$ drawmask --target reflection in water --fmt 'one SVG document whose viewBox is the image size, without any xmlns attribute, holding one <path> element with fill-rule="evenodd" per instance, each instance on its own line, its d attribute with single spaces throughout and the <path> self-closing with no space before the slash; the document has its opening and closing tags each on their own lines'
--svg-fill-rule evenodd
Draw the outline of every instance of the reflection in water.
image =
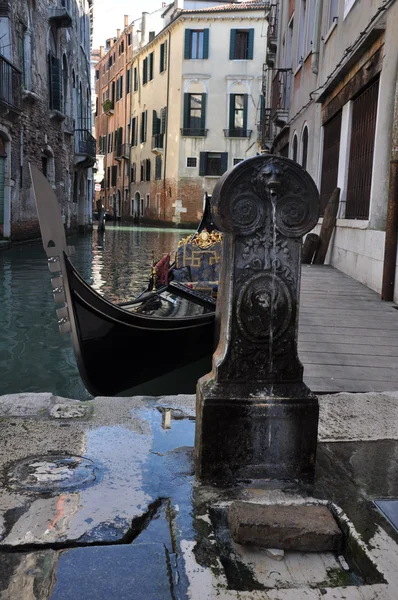
<svg viewBox="0 0 398 600">
<path fill-rule="evenodd" d="M 0 252 L 0 326 L 2 334 L 0 340 L 0 394 L 24 392 L 48 392 L 78 399 L 90 397 L 80 380 L 69 337 L 61 337 L 58 330 L 46 256 L 40 242 Z M 179 240 L 187 235 L 187 230 L 141 228 L 107 224 L 104 234 L 99 236 L 96 230 L 90 235 L 80 236 L 67 242 L 76 247 L 76 253 L 72 258 L 80 273 L 98 292 L 114 302 L 128 301 L 146 287 L 150 271 L 152 257 L 159 258 L 165 253 L 176 248 Z"/>
</svg>

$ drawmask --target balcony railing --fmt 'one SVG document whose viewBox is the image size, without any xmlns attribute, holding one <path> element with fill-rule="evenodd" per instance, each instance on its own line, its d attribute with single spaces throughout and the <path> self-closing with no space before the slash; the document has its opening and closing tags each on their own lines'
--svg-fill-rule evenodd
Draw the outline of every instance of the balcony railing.
<svg viewBox="0 0 398 600">
<path fill-rule="evenodd" d="M 158 151 L 163 150 L 164 146 L 164 135 L 165 134 L 161 133 L 152 136 L 151 147 L 152 151 Z"/>
<path fill-rule="evenodd" d="M 75 129 L 75 153 L 83 155 L 95 159 L 96 155 L 96 139 L 92 135 L 89 130 L 85 129 Z"/>
<path fill-rule="evenodd" d="M 182 128 L 181 131 L 181 135 L 185 137 L 206 137 L 207 135 L 207 129 L 197 128 Z"/>
<path fill-rule="evenodd" d="M 19 110 L 21 106 L 22 88 L 22 74 L 20 70 L 16 68 L 13 64 L 4 57 L 0 55 L 0 103 L 6 106 L 10 109 Z"/>
<path fill-rule="evenodd" d="M 277 41 L 278 14 L 278 4 L 270 4 L 267 8 L 266 20 L 268 21 L 267 40 L 267 47 L 270 48 L 276 49 Z"/>
<path fill-rule="evenodd" d="M 72 26 L 72 16 L 65 7 L 58 8 L 48 8 L 48 19 L 49 23 L 59 28 L 68 28 Z"/>
<path fill-rule="evenodd" d="M 103 110 L 105 114 L 110 115 L 114 114 L 114 103 L 112 100 L 108 99 L 104 101 L 103 106 Z"/>
<path fill-rule="evenodd" d="M 250 138 L 252 131 L 247 129 L 240 128 L 236 129 L 224 129 L 224 135 L 225 137 L 234 138 Z"/>
<path fill-rule="evenodd" d="M 277 126 L 281 127 L 285 126 L 288 119 L 289 102 L 291 78 L 291 69 L 278 69 L 274 71 L 274 76 L 272 81 L 271 100 L 271 119 Z"/>
<path fill-rule="evenodd" d="M 258 140 L 260 143 L 262 149 L 268 149 L 272 145 L 273 137 L 273 127 L 271 117 L 271 108 L 266 108 L 262 111 L 261 120 L 258 125 Z"/>
<path fill-rule="evenodd" d="M 116 148 L 115 149 L 115 158 L 118 159 L 123 159 L 121 158 L 129 159 L 130 157 L 130 144 L 124 143 L 126 144 L 117 144 Z"/>
</svg>

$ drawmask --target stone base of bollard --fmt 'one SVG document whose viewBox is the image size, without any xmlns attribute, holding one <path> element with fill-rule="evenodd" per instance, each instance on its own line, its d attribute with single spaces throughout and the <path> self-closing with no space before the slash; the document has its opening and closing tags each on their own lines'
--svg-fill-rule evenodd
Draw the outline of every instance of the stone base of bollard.
<svg viewBox="0 0 398 600">
<path fill-rule="evenodd" d="M 216 384 L 203 384 L 199 380 L 197 391 L 196 456 L 196 474 L 198 478 L 217 484 L 222 484 L 242 479 L 266 479 L 312 481 L 314 476 L 319 408 L 317 399 L 304 384 L 273 386 L 273 395 L 253 394 L 253 390 L 245 396 L 243 387 L 231 384 L 229 392 L 225 383 L 220 390 Z"/>
</svg>

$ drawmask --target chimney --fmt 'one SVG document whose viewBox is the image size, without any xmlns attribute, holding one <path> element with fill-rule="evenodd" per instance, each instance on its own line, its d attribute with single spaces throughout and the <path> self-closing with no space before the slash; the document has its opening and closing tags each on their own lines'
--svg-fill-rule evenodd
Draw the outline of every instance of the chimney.
<svg viewBox="0 0 398 600">
<path fill-rule="evenodd" d="M 121 29 L 117 29 L 117 34 L 116 38 L 118 39 L 119 38 L 121 33 Z"/>
<path fill-rule="evenodd" d="M 129 17 L 128 15 L 124 15 L 124 28 L 127 28 L 129 24 Z"/>
<path fill-rule="evenodd" d="M 114 38 L 110 38 L 109 43 L 110 48 L 112 48 L 114 44 L 114 40 L 115 42 Z"/>
<path fill-rule="evenodd" d="M 105 54 L 104 47 L 105 46 L 100 46 L 100 58 L 103 58 Z"/>
<path fill-rule="evenodd" d="M 141 32 L 141 46 L 145 46 L 148 42 L 147 21 L 148 12 L 144 12 L 142 13 Z"/>
</svg>

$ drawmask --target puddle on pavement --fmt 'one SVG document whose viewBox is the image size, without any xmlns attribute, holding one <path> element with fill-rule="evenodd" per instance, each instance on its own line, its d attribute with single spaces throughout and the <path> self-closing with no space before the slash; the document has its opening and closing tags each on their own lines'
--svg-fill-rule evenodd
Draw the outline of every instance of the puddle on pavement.
<svg viewBox="0 0 398 600">
<path fill-rule="evenodd" d="M 213 508 L 209 521 L 209 505 L 238 497 L 243 487 L 224 490 L 195 485 L 193 453 L 195 422 L 190 415 L 166 406 L 156 406 L 148 402 L 147 407 L 134 412 L 134 419 L 142 425 L 135 431 L 121 427 L 101 427 L 87 431 L 86 457 L 102 467 L 102 479 L 80 492 L 81 509 L 70 519 L 76 531 L 82 533 L 75 544 L 87 547 L 57 552 L 51 577 L 56 577 L 58 561 L 79 566 L 78 559 L 66 558 L 81 555 L 76 550 L 83 550 L 85 558 L 98 552 L 98 544 L 107 543 L 109 549 L 122 544 L 124 549 L 161 545 L 165 552 L 157 554 L 156 560 L 164 560 L 164 568 L 170 583 L 171 597 L 186 598 L 189 585 L 182 548 L 188 542 L 194 544 L 193 552 L 199 568 L 210 569 L 216 579 L 225 576 L 229 589 L 244 590 L 302 586 L 311 577 L 307 575 L 315 556 L 287 552 L 282 565 L 257 550 L 238 548 L 230 539 L 224 512 Z M 398 442 L 384 443 L 380 442 L 348 443 L 339 442 L 319 445 L 316 482 L 310 491 L 307 487 L 301 492 L 336 502 L 348 515 L 361 534 L 371 537 L 376 528 L 374 524 L 375 510 L 370 508 L 372 494 L 377 497 L 397 496 L 398 482 L 393 480 L 398 454 Z M 371 564 L 354 548 L 347 548 L 345 555 L 350 568 L 348 572 L 343 569 L 336 556 L 332 554 L 319 558 L 318 575 L 312 582 L 313 587 L 355 585 L 383 580 Z M 17 577 L 22 581 L 21 568 L 25 557 L 9 566 L 8 584 L 14 586 Z M 118 561 L 112 564 L 112 572 L 118 577 Z M 123 586 L 124 571 L 120 570 L 119 588 Z M 141 513 L 134 517 L 134 507 L 141 507 Z M 301 574 L 289 579 L 288 572 Z M 83 585 L 85 575 L 78 572 Z M 61 585 L 58 589 L 59 597 L 63 597 Z M 30 577 L 39 581 L 32 570 Z M 87 526 L 91 519 L 93 523 L 91 530 Z M 377 471 L 376 482 L 371 474 Z M 385 522 L 380 514 L 378 522 Z"/>
</svg>

